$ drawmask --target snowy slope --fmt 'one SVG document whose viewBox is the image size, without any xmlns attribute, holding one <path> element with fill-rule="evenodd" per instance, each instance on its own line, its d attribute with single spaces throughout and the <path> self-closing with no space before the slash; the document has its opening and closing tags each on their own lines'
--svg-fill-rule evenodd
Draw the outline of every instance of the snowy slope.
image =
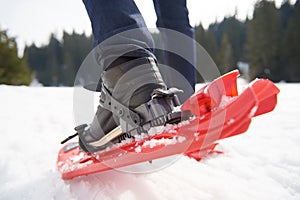
<svg viewBox="0 0 300 200">
<path fill-rule="evenodd" d="M 59 141 L 73 132 L 73 88 L 65 88 L 22 87 L 0 86 L 0 115 L 1 135 L 0 146 L 1 150 L 0 169 L 0 199 L 90 199 L 205 199 L 231 199 L 300 199 L 300 124 L 299 120 L 300 108 L 300 84 L 279 84 L 280 92 L 278 105 L 275 111 L 267 115 L 258 117 L 253 121 L 249 131 L 242 135 L 221 141 L 220 148 L 225 152 L 223 155 L 211 156 L 200 163 L 184 157 L 169 167 L 155 173 L 139 175 L 126 174 L 114 171 L 76 179 L 66 182 L 62 181 L 55 168 L 57 152 L 60 147 Z"/>
</svg>

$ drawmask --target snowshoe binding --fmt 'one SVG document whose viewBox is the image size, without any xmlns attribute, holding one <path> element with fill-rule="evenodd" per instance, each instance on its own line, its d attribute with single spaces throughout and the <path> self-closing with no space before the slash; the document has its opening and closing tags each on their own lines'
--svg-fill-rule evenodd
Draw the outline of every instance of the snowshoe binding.
<svg viewBox="0 0 300 200">
<path fill-rule="evenodd" d="M 192 113 L 188 111 L 184 112 L 175 108 L 181 105 L 176 94 L 183 91 L 175 88 L 167 89 L 159 71 L 155 59 L 151 58 L 135 58 L 121 57 L 114 62 L 102 73 L 102 84 L 99 105 L 93 121 L 90 125 L 84 124 L 75 128 L 79 137 L 79 145 L 82 150 L 93 153 L 104 149 L 127 138 L 134 138 L 139 135 L 146 134 L 152 127 L 163 126 L 169 123 L 177 123 L 191 117 Z"/>
</svg>

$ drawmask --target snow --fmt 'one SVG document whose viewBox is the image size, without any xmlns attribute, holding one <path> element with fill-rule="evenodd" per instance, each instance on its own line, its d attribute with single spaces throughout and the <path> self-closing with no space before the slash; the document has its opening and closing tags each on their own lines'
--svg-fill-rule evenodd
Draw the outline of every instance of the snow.
<svg viewBox="0 0 300 200">
<path fill-rule="evenodd" d="M 255 118 L 247 132 L 239 136 L 220 141 L 219 149 L 225 154 L 210 156 L 200 162 L 182 156 L 178 161 L 163 169 L 149 174 L 130 174 L 117 171 L 111 171 L 63 182 L 55 168 L 57 152 L 61 146 L 59 142 L 73 132 L 74 123 L 73 114 L 73 88 L 17 87 L 0 85 L 0 110 L 1 136 L 0 145 L 1 149 L 0 170 L 0 199 L 8 200 L 13 199 L 124 199 L 199 199 L 207 200 L 217 199 L 264 199 L 286 199 L 293 200 L 300 199 L 300 125 L 299 121 L 300 105 L 300 84 L 288 84 L 282 83 L 277 85 L 281 90 L 277 108 L 271 113 Z"/>
</svg>

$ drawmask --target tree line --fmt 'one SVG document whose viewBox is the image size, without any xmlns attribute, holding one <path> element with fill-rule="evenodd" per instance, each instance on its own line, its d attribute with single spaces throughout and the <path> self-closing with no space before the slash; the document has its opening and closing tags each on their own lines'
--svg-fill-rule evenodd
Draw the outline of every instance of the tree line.
<svg viewBox="0 0 300 200">
<path fill-rule="evenodd" d="M 254 10 L 253 17 L 244 21 L 238 20 L 235 15 L 225 18 L 220 22 L 213 23 L 205 30 L 201 24 L 195 26 L 195 38 L 198 43 L 202 45 L 214 60 L 222 74 L 237 68 L 237 62 L 243 62 L 248 63 L 250 67 L 247 78 L 251 80 L 257 77 L 264 78 L 268 78 L 274 81 L 300 82 L 300 4 L 298 0 L 292 5 L 289 0 L 284 1 L 280 8 L 276 7 L 273 1 L 262 0 L 256 3 Z M 24 57 L 6 66 L 10 66 L 11 70 L 10 74 L 14 74 L 18 77 L 16 71 L 20 70 L 27 81 L 34 75 L 43 85 L 50 86 L 54 86 L 63 85 L 72 86 L 78 69 L 85 57 L 93 49 L 93 38 L 84 34 L 70 33 L 64 32 L 62 39 L 58 39 L 52 34 L 47 45 L 40 47 L 33 44 L 25 48 Z M 0 32 L 0 59 L 8 57 L 2 55 L 4 45 L 16 56 L 16 45 L 14 39 L 11 40 L 12 44 L 7 44 L 3 38 L 8 36 L 2 36 L 3 32 Z M 5 77 L 12 77 L 7 75 L 9 70 L 6 69 L 0 60 L 0 83 L 4 83 L 8 84 L 10 78 L 2 78 Z M 21 78 L 14 78 L 11 84 L 26 84 Z M 162 54 L 158 51 L 157 59 L 162 59 Z M 153 37 L 155 40 L 159 37 L 154 32 Z M 18 65 L 18 70 L 14 69 Z"/>
<path fill-rule="evenodd" d="M 249 78 L 251 80 L 257 77 L 268 78 L 275 82 L 281 81 L 294 82 L 300 82 L 300 3 L 298 0 L 295 4 L 291 4 L 288 0 L 283 2 L 280 8 L 276 8 L 274 1 L 263 0 L 255 4 L 253 19 L 247 19 L 243 22 L 237 20 L 235 16 L 225 18 L 222 22 L 211 24 L 206 31 L 201 24 L 196 27 L 196 39 L 208 52 L 214 60 L 219 68 L 220 72 L 224 73 L 236 68 L 237 62 L 242 61 L 248 63 L 250 67 Z"/>
<path fill-rule="evenodd" d="M 25 48 L 25 55 L 27 55 L 29 65 L 31 69 L 36 72 L 36 77 L 43 85 L 48 86 L 58 86 L 60 85 L 73 86 L 77 71 L 84 59 L 93 48 L 93 38 L 84 34 L 79 34 L 74 32 L 70 34 L 66 32 L 63 33 L 62 42 L 58 39 L 52 34 L 50 37 L 48 45 L 40 47 L 38 47 L 34 44 Z"/>
</svg>

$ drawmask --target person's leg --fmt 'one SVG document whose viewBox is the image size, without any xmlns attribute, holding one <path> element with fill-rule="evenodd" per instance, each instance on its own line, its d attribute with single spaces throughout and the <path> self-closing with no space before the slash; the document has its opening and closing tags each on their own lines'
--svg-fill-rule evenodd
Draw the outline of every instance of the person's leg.
<svg viewBox="0 0 300 200">
<path fill-rule="evenodd" d="M 92 30 L 94 38 L 94 46 L 97 47 L 97 60 L 104 68 L 108 66 L 116 59 L 122 55 L 126 54 L 127 56 L 138 57 L 154 57 L 151 50 L 153 46 L 153 40 L 151 35 L 147 29 L 143 18 L 141 14 L 133 0 L 83 0 L 89 17 L 91 22 Z"/>
<path fill-rule="evenodd" d="M 182 55 L 177 55 L 173 53 L 166 51 L 164 53 L 165 64 L 169 66 L 177 71 L 184 76 L 184 77 L 189 83 L 191 87 L 189 88 L 184 88 L 185 94 L 183 100 L 187 99 L 194 91 L 195 86 L 196 82 L 196 58 L 194 38 L 194 29 L 190 26 L 189 22 L 188 11 L 186 5 L 186 0 L 153 0 L 157 17 L 157 26 L 160 30 L 163 40 L 164 44 L 164 48 L 168 50 L 173 50 L 180 53 Z M 168 86 L 175 86 L 180 88 L 180 85 L 178 85 L 177 80 L 173 80 L 172 74 L 168 71 L 163 73 L 166 80 Z M 182 37 L 182 36 L 166 29 L 177 31 L 183 34 L 188 37 Z"/>
<path fill-rule="evenodd" d="M 93 121 L 90 126 L 84 125 L 76 128 L 79 134 L 81 147 L 87 151 L 96 151 L 107 146 L 99 146 L 99 142 L 108 137 L 116 127 L 120 124 L 124 133 L 129 128 L 123 119 L 128 108 L 135 111 L 137 107 L 151 100 L 151 95 L 154 90 L 159 89 L 165 89 L 166 86 L 157 67 L 156 59 L 152 52 L 153 42 L 151 35 L 145 27 L 145 22 L 133 0 L 84 0 L 85 5 L 91 22 L 95 43 L 95 56 L 100 67 L 102 83 L 100 104 Z M 126 114 L 125 121 L 130 123 L 130 115 Z M 114 99 L 109 102 L 106 99 Z M 121 106 L 120 110 L 117 109 Z"/>
</svg>

